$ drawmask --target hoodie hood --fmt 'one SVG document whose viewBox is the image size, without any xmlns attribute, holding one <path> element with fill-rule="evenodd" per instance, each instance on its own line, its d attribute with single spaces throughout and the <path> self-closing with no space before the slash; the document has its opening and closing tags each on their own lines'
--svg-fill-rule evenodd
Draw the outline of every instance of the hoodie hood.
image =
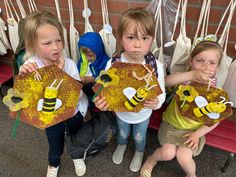
<svg viewBox="0 0 236 177">
<path fill-rule="evenodd" d="M 100 33 L 92 32 L 88 32 L 81 36 L 79 41 L 78 43 L 78 47 L 80 55 L 79 61 L 77 66 L 81 76 L 84 76 L 86 73 L 88 68 L 89 66 L 92 73 L 92 76 L 95 78 L 99 75 L 100 71 L 105 69 L 106 64 L 109 59 L 109 58 L 106 54 L 104 49 L 104 45 L 102 39 L 99 34 Z M 85 56 L 80 50 L 81 47 L 85 47 L 88 48 L 93 51 L 96 55 L 96 59 L 93 63 L 88 65 L 88 62 Z"/>
</svg>

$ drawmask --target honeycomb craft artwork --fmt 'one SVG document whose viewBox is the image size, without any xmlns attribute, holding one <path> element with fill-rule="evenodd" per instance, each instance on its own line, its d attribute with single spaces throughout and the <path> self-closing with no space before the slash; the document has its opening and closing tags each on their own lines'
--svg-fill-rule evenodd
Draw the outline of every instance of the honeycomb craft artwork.
<svg viewBox="0 0 236 177">
<path fill-rule="evenodd" d="M 56 66 L 48 66 L 39 69 L 35 72 L 15 76 L 14 87 L 8 90 L 8 94 L 3 98 L 3 102 L 9 107 L 10 111 L 10 116 L 17 119 L 17 111 L 20 111 L 20 120 L 36 127 L 42 129 L 52 126 L 69 118 L 73 116 L 78 103 L 80 93 L 82 86 L 80 82 L 74 79 Z M 40 76 L 42 80 L 38 80 L 35 76 Z"/>
<path fill-rule="evenodd" d="M 228 94 L 222 89 L 219 88 L 209 87 L 200 83 L 194 82 L 190 83 L 192 84 L 186 85 L 179 85 L 178 89 L 174 98 L 176 99 L 177 106 L 179 107 L 179 110 L 182 115 L 187 117 L 191 119 L 204 124 L 208 126 L 211 126 L 218 122 L 219 122 L 231 116 L 233 112 L 231 107 L 232 103 L 229 100 Z"/>
<path fill-rule="evenodd" d="M 149 99 L 155 98 L 162 93 L 162 91 L 157 81 L 157 77 L 154 71 L 150 65 L 137 64 L 129 63 L 118 62 L 114 62 L 110 68 L 106 72 L 102 71 L 96 80 L 96 83 L 93 89 L 95 93 L 102 97 L 104 96 L 109 105 L 108 110 L 112 111 L 121 112 L 137 112 L 141 110 L 144 106 L 143 105 L 144 100 Z"/>
</svg>

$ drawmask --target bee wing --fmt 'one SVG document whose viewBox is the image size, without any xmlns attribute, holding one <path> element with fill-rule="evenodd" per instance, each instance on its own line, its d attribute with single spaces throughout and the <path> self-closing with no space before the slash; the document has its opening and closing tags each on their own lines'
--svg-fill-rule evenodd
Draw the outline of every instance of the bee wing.
<svg viewBox="0 0 236 177">
<path fill-rule="evenodd" d="M 130 99 L 136 94 L 136 90 L 132 87 L 128 87 L 124 89 L 123 92 L 125 96 L 129 99 Z"/>
<path fill-rule="evenodd" d="M 61 100 L 57 98 L 56 101 L 55 110 L 57 110 L 60 106 L 61 108 L 62 102 Z"/>
<path fill-rule="evenodd" d="M 220 115 L 219 113 L 213 113 L 215 112 L 211 113 L 208 113 L 207 116 L 212 119 L 217 119 L 221 116 Z"/>
<path fill-rule="evenodd" d="M 43 99 L 40 99 L 38 102 L 37 107 L 37 111 L 42 111 L 43 103 Z"/>
<path fill-rule="evenodd" d="M 208 101 L 202 96 L 197 96 L 194 101 L 195 101 L 196 105 L 200 108 L 201 108 L 207 105 L 208 103 Z"/>
</svg>

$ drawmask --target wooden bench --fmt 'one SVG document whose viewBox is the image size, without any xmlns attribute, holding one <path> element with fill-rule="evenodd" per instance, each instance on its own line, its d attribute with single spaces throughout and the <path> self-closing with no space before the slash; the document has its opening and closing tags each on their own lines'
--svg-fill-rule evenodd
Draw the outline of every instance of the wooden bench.
<svg viewBox="0 0 236 177">
<path fill-rule="evenodd" d="M 0 98 L 3 98 L 2 87 L 3 85 L 13 77 L 13 71 L 12 67 L 6 64 L 4 64 L 0 63 Z"/>
<path fill-rule="evenodd" d="M 231 162 L 233 158 L 236 153 L 236 122 L 233 121 L 228 119 L 224 119 L 226 120 L 221 121 L 219 125 L 216 128 L 206 135 L 206 144 L 209 146 L 223 150 L 229 152 L 229 153 L 228 157 L 221 170 L 223 174 L 224 173 L 225 173 Z M 154 129 L 158 129 L 160 125 L 161 121 L 162 113 L 166 108 L 167 105 L 165 105 L 160 109 L 162 110 L 153 111 L 153 113 L 150 120 L 149 127 L 150 128 Z M 236 118 L 236 114 L 233 114 L 234 118 Z"/>
</svg>

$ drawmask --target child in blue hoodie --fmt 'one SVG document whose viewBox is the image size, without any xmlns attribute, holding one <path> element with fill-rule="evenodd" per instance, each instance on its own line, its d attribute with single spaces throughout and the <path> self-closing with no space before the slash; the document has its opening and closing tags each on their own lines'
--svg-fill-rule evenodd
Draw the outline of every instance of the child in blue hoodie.
<svg viewBox="0 0 236 177">
<path fill-rule="evenodd" d="M 99 34 L 100 33 L 92 32 L 88 32 L 81 36 L 80 39 L 78 43 L 78 47 L 80 55 L 80 58 L 77 65 L 81 77 L 81 81 L 86 84 L 91 83 L 93 83 L 95 79 L 99 74 L 102 69 L 103 71 L 109 58 L 105 52 L 104 45 L 102 39 Z"/>
<path fill-rule="evenodd" d="M 109 59 L 109 58 L 105 52 L 104 45 L 102 39 L 99 34 L 100 33 L 94 32 L 88 32 L 81 36 L 79 41 L 78 43 L 78 47 L 80 55 L 80 57 L 78 61 L 77 67 L 79 71 L 81 80 L 84 84 L 83 91 L 87 96 L 90 100 L 90 109 L 94 109 L 94 105 L 91 101 L 94 94 L 92 88 L 95 82 L 96 77 L 98 77 L 101 71 L 105 69 L 106 64 Z"/>
</svg>

